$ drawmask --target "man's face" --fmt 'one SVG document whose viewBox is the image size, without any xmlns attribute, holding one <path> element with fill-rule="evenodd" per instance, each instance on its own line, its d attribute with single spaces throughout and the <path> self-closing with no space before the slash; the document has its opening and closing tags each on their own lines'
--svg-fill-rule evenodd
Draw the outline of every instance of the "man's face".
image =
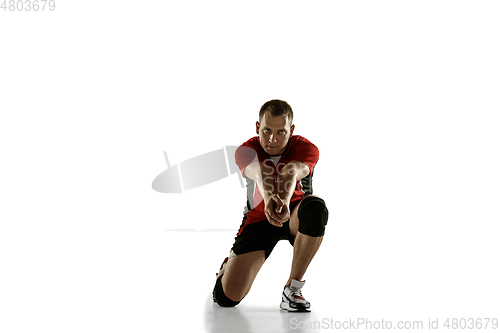
<svg viewBox="0 0 500 333">
<path fill-rule="evenodd" d="M 260 123 L 256 121 L 256 131 L 259 136 L 259 140 L 262 147 L 269 155 L 279 155 L 283 153 L 286 148 L 289 139 L 293 132 L 295 126 L 290 124 L 287 115 L 272 117 L 269 112 L 265 112 Z"/>
</svg>

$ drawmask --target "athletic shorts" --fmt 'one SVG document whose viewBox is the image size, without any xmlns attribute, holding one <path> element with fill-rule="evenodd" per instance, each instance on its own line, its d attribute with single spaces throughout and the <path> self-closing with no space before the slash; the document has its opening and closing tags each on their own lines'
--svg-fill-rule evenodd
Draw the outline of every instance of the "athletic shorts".
<svg viewBox="0 0 500 333">
<path fill-rule="evenodd" d="M 293 239 L 291 239 L 290 234 L 289 221 L 285 222 L 282 227 L 277 227 L 271 224 L 267 219 L 262 221 L 245 225 L 246 216 L 245 214 L 242 224 L 240 228 L 241 232 L 235 237 L 235 241 L 231 250 L 231 252 L 237 255 L 260 250 L 265 250 L 265 259 L 267 259 L 276 245 L 281 240 L 288 240 L 293 246 Z"/>
</svg>

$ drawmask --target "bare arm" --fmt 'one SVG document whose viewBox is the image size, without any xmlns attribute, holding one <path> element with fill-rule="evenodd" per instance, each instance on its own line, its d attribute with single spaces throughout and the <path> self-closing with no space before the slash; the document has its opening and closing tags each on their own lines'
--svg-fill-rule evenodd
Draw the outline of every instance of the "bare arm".
<svg viewBox="0 0 500 333">
<path fill-rule="evenodd" d="M 290 201 L 296 186 L 296 182 L 301 179 L 305 177 L 309 174 L 310 170 L 308 166 L 304 163 L 299 161 L 294 160 L 285 165 L 280 172 L 278 176 L 278 192 L 279 196 L 283 201 L 286 206 L 289 207 Z"/>
<path fill-rule="evenodd" d="M 273 225 L 281 227 L 283 222 L 287 220 L 282 214 L 279 214 L 284 204 L 283 202 L 275 192 L 275 180 L 274 171 L 272 167 L 266 165 L 262 162 L 257 161 L 252 163 L 245 168 L 244 175 L 255 181 L 263 198 L 265 207 L 265 213 L 268 220 Z"/>
<path fill-rule="evenodd" d="M 269 196 L 268 192 L 274 193 L 274 185 L 275 181 L 273 169 L 269 166 L 267 166 L 262 162 L 257 161 L 250 164 L 246 167 L 244 171 L 244 175 L 256 182 L 259 189 L 264 199 L 265 199 Z"/>
</svg>

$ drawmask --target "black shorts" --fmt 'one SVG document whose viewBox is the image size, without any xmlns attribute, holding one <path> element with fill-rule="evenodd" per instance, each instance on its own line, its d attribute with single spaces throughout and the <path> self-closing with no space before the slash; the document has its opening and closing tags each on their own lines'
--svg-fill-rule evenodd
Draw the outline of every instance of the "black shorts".
<svg viewBox="0 0 500 333">
<path fill-rule="evenodd" d="M 237 255 L 260 250 L 265 250 L 265 259 L 267 259 L 276 245 L 281 240 L 289 240 L 290 244 L 293 244 L 294 239 L 290 235 L 289 221 L 285 222 L 282 227 L 277 227 L 269 223 L 268 219 L 246 225 L 245 226 L 246 216 L 245 214 L 242 224 L 240 228 L 241 232 L 235 237 L 235 241 L 231 250 Z"/>
</svg>

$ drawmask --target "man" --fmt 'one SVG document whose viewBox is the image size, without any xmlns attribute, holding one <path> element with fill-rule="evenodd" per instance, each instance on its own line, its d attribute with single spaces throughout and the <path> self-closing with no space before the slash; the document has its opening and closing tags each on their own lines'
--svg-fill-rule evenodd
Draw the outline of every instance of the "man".
<svg viewBox="0 0 500 333">
<path fill-rule="evenodd" d="M 313 171 L 319 157 L 319 152 L 316 146 L 303 137 L 293 134 L 294 130 L 292 109 L 285 101 L 271 100 L 262 106 L 256 126 L 257 136 L 250 139 L 237 149 L 235 156 L 238 165 L 247 183 L 247 205 L 242 223 L 229 256 L 224 261 L 217 276 L 216 284 L 213 291 L 213 298 L 220 306 L 227 307 L 236 306 L 249 291 L 258 272 L 279 240 L 287 239 L 294 247 L 291 271 L 282 294 L 281 308 L 290 311 L 309 311 L 310 305 L 302 295 L 301 290 L 305 282 L 302 278 L 322 241 L 328 218 L 328 211 L 324 201 L 320 198 L 312 195 L 312 181 Z"/>
</svg>

